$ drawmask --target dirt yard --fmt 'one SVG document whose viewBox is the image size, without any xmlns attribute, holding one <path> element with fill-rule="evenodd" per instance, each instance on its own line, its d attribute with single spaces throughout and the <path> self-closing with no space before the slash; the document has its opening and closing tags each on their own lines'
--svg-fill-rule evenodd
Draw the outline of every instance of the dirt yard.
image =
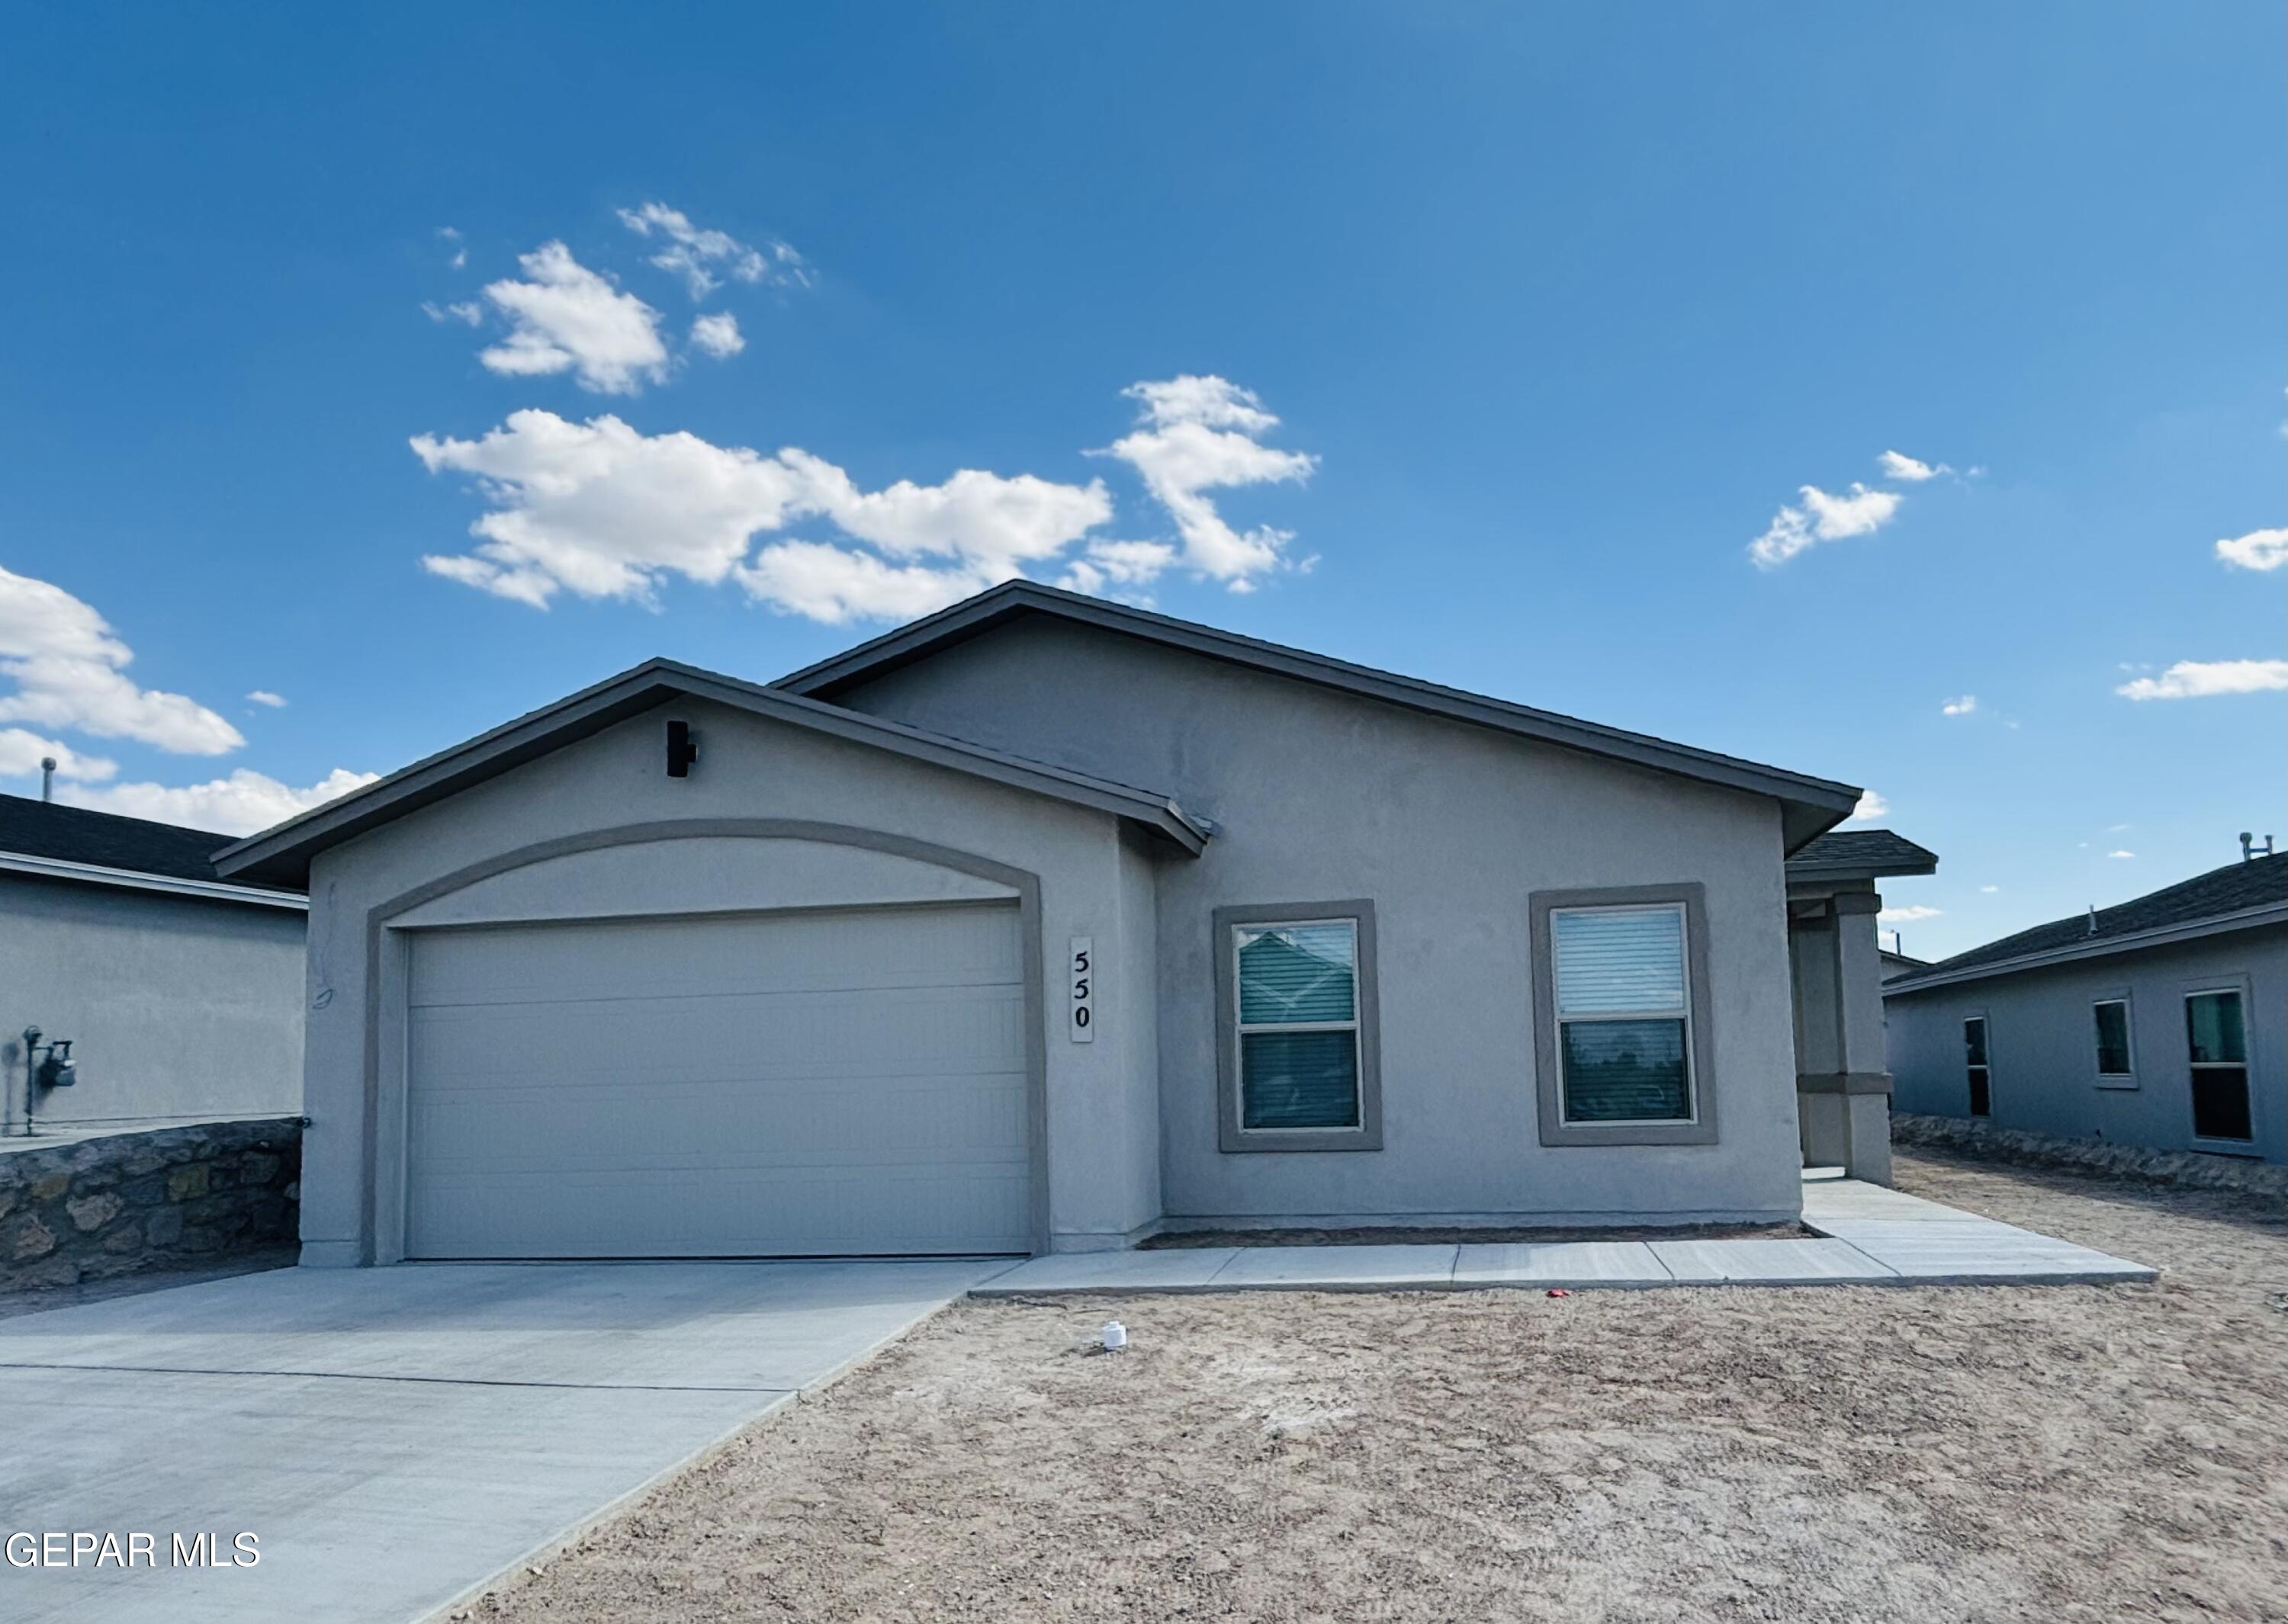
<svg viewBox="0 0 2288 1624">
<path fill-rule="evenodd" d="M 2067 1620 L 2288 1619 L 2288 1224 L 2276 1202 L 1907 1158 L 1899 1182 L 1912 1192 L 2162 1266 L 2157 1285 L 2102 1287 L 1847 1288 L 1360 1295 L 1272 1294 L 960 1304 L 818 1398 L 756 1428 L 571 1550 L 470 1610 L 481 1620 Z M 1118 1316 L 1134 1340 L 1119 1356 L 1086 1351 L 1099 1325 Z"/>
</svg>

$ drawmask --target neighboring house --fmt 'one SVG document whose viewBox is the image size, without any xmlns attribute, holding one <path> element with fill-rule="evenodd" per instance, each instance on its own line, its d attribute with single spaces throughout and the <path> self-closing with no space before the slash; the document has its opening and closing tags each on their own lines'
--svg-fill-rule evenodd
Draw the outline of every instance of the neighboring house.
<svg viewBox="0 0 2288 1624">
<path fill-rule="evenodd" d="M 1930 962 L 1907 955 L 1895 948 L 1881 950 L 1879 955 L 1882 979 L 1887 982 L 1893 978 L 1927 967 Z"/>
<path fill-rule="evenodd" d="M 1790 854 L 1850 814 L 1857 788 L 1440 687 L 1026 582 L 1011 582 L 767 687 L 655 660 L 226 850 L 220 867 L 240 881 L 311 888 L 311 988 L 303 1197 L 305 1261 L 330 1264 L 425 1257 L 1001 1253 L 1116 1248 L 1168 1228 L 1400 1223 L 1583 1224 L 1787 1220 L 1799 1212 L 1799 1066 L 1791 982 L 1820 1000 L 1818 1087 L 1881 1065 L 1871 915 L 1860 942 L 1857 867 L 1806 880 L 1853 925 L 1791 958 Z"/>
<path fill-rule="evenodd" d="M 301 1108 L 306 898 L 297 890 L 223 879 L 211 860 L 233 836 L 0 795 L 0 1085 L 5 1085 L 0 1134 L 23 1135 L 28 1095 L 36 1130 L 153 1127 L 228 1118 L 298 1115 Z M 31 1087 L 51 1042 L 66 1041 L 75 1076 L 69 1087 Z M 37 1030 L 40 1052 L 27 1055 L 27 1029 Z"/>
<path fill-rule="evenodd" d="M 2246 860 L 2112 907 L 2050 923 L 1925 967 L 1885 984 L 1890 1058 L 1902 1111 L 1990 1119 L 1998 1126 L 2180 1151 L 2288 1161 L 2288 853 Z"/>
<path fill-rule="evenodd" d="M 1892 1081 L 1886 1062 L 1881 989 L 1883 976 L 1877 919 L 1883 902 L 1875 884 L 1883 878 L 1931 875 L 1938 865 L 1935 854 L 1886 828 L 1825 833 L 1795 851 L 1785 863 L 1802 1152 L 1807 1165 L 1841 1167 L 1853 1176 L 1887 1184 L 1890 1181 L 1889 1114 Z"/>
</svg>

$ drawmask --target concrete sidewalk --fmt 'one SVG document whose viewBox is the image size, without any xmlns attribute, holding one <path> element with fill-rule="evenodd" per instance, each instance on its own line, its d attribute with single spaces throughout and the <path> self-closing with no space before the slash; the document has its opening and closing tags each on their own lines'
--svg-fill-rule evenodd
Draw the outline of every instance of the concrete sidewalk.
<svg viewBox="0 0 2288 1624">
<path fill-rule="evenodd" d="M 2092 1284 L 2153 1279 L 2153 1268 L 1879 1186 L 1840 1178 L 1807 1178 L 1804 1187 L 1805 1238 L 1551 1242 L 1504 1245 L 1396 1245 L 1188 1248 L 1054 1256 L 1031 1260 L 971 1288 L 978 1297 L 1091 1292 L 1532 1287 L 1659 1287 L 1697 1285 Z"/>
<path fill-rule="evenodd" d="M 155 1534 L 158 1567 L 20 1568 L 0 1563 L 0 1616 L 15 1624 L 306 1621 L 401 1624 L 427 1616 L 903 1332 L 979 1280 L 1010 1265 L 1000 1262 L 417 1265 L 357 1271 L 282 1270 L 24 1316 L 0 1327 L 0 1529 Z M 171 1567 L 171 1535 L 213 1531 L 226 1563 L 237 1533 L 258 1536 L 257 1566 Z"/>
</svg>

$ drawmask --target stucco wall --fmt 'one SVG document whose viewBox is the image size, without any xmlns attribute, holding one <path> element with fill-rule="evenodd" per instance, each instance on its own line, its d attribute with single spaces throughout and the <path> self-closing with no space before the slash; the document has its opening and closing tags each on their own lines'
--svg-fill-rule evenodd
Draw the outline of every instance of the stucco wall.
<svg viewBox="0 0 2288 1624">
<path fill-rule="evenodd" d="M 2238 985 L 2243 987 L 2256 1153 L 2271 1161 L 2288 1160 L 2288 931 L 2274 927 L 2003 976 L 1964 985 L 1886 994 L 1887 1050 L 1899 1111 L 1955 1117 L 1968 1115 L 1961 1022 L 1974 1015 L 1987 1017 L 1994 1125 L 2068 1137 L 2093 1137 L 2171 1151 L 2225 1148 L 2193 1137 L 2182 999 L 2188 992 Z M 2096 1070 L 2093 1002 L 2128 996 L 2135 1087 L 2100 1086 Z"/>
<path fill-rule="evenodd" d="M 301 1108 L 302 973 L 305 919 L 298 911 L 181 898 L 156 892 L 10 875 L 0 877 L 0 1072 L 9 1125 L 21 1125 L 26 1075 L 21 1031 L 37 1026 L 45 1039 L 70 1038 L 79 1081 L 71 1088 L 44 1092 L 35 1108 L 37 1120 L 56 1124 L 95 1121 L 131 1122 L 298 1114 Z"/>
<path fill-rule="evenodd" d="M 1172 1222 L 1476 1217 L 1526 1222 L 1784 1216 L 1799 1209 L 1799 1154 L 1779 810 L 1775 802 L 1512 738 L 1063 622 L 1029 618 L 837 696 L 838 702 L 1174 795 L 1218 828 L 1203 859 L 1156 869 L 1164 1198 Z M 1707 886 L 1719 1142 L 1712 1145 L 1544 1148 L 1535 1105 L 1528 899 L 1534 891 L 1680 883 Z M 1377 905 L 1385 1149 L 1341 1153 L 1224 1153 L 1217 1148 L 1212 910 L 1224 905 L 1299 903 L 1368 897 Z"/>
<path fill-rule="evenodd" d="M 612 845 L 492 875 L 423 902 L 369 938 L 369 915 L 449 876 L 541 844 L 676 820 L 780 820 L 849 826 L 957 852 L 1038 876 L 1049 1242 L 1058 1248 L 1114 1244 L 1156 1214 L 1138 1147 L 1155 1142 L 1148 1091 L 1151 1048 L 1133 1023 L 1153 1007 L 1148 965 L 1126 949 L 1150 863 L 1124 854 L 1116 819 L 724 708 L 692 701 L 632 719 L 323 853 L 313 869 L 303 1233 L 306 1263 L 345 1264 L 393 1256 L 401 1053 L 393 991 L 405 928 L 652 912 L 745 911 L 854 901 L 926 901 L 1009 893 L 971 875 L 892 854 L 813 840 L 719 836 Z M 1092 1044 L 1069 1042 L 1058 974 L 1071 935 L 1095 937 L 1100 950 L 1100 1034 Z M 664 776 L 661 723 L 670 715 L 689 720 L 699 738 L 701 760 L 687 780 Z M 378 1154 L 370 1233 L 364 1212 L 367 1158 Z M 376 1088 L 368 1124 L 368 1043 Z"/>
</svg>

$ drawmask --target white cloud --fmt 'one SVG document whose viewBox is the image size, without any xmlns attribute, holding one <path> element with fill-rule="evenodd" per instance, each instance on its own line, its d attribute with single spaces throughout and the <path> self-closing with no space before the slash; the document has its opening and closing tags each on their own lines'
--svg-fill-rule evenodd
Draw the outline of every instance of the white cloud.
<svg viewBox="0 0 2288 1624">
<path fill-rule="evenodd" d="M 1100 481 L 1079 487 L 964 469 L 938 487 L 900 481 L 879 491 L 862 492 L 843 469 L 792 447 L 770 456 L 745 448 L 721 448 L 686 432 L 646 436 L 610 415 L 576 424 L 544 410 L 523 410 L 477 441 L 417 436 L 411 447 L 430 470 L 473 473 L 491 509 L 471 527 L 482 542 L 471 554 L 423 559 L 433 574 L 543 607 L 556 592 L 649 601 L 666 574 L 714 585 L 735 576 L 752 597 L 829 622 L 923 613 L 1020 573 L 1023 563 L 1052 558 L 1110 517 L 1111 502 Z M 790 541 L 746 558 L 755 536 L 817 516 L 899 562 L 822 543 Z"/>
<path fill-rule="evenodd" d="M 1283 551 L 1293 533 L 1263 526 L 1241 533 L 1223 519 L 1206 491 L 1260 484 L 1304 481 L 1317 466 L 1314 456 L 1263 446 L 1256 437 L 1279 423 L 1254 394 L 1219 376 L 1187 375 L 1159 382 L 1140 382 L 1123 392 L 1141 403 L 1140 427 L 1111 445 L 1108 453 L 1132 465 L 1174 520 L 1183 544 L 1180 563 L 1238 591 L 1284 564 Z"/>
<path fill-rule="evenodd" d="M 971 570 L 891 564 L 876 556 L 822 543 L 793 540 L 762 547 L 752 565 L 739 567 L 738 578 L 750 595 L 781 609 L 831 625 L 863 618 L 910 619 L 929 614 L 997 582 L 996 576 Z"/>
<path fill-rule="evenodd" d="M 458 269 L 466 266 L 467 254 L 461 232 L 452 226 L 438 227 L 436 234 L 449 243 L 453 250 L 449 264 L 452 268 Z"/>
<path fill-rule="evenodd" d="M 1088 543 L 1082 557 L 1073 559 L 1058 584 L 1070 590 L 1101 595 L 1108 586 L 1134 590 L 1149 584 L 1177 559 L 1176 549 L 1161 542 L 1109 540 Z"/>
<path fill-rule="evenodd" d="M 272 691 L 258 689 L 249 693 L 245 697 L 250 701 L 270 708 L 284 708 L 288 703 L 286 699 Z"/>
<path fill-rule="evenodd" d="M 81 754 L 60 743 L 18 728 L 0 728 L 0 778 L 38 774 L 43 760 L 54 760 L 59 778 L 85 780 L 103 780 L 115 775 L 117 764 L 107 758 Z"/>
<path fill-rule="evenodd" d="M 2109 859 L 2120 860 L 2134 859 L 2135 852 L 2124 849 L 2117 849 L 2107 852 Z"/>
<path fill-rule="evenodd" d="M 2236 538 L 2220 539 L 2215 543 L 2216 556 L 2227 565 L 2253 571 L 2268 571 L 2288 566 L 2288 528 L 2258 529 Z"/>
<path fill-rule="evenodd" d="M 660 382 L 666 375 L 668 353 L 658 330 L 659 313 L 650 306 L 578 263 L 561 242 L 551 242 L 519 259 L 528 281 L 503 280 L 487 285 L 484 295 L 512 321 L 512 331 L 504 343 L 481 352 L 479 359 L 490 371 L 507 376 L 543 376 L 571 371 L 581 387 L 599 393 L 633 394 L 647 382 Z"/>
<path fill-rule="evenodd" d="M 694 346 L 716 359 L 725 359 L 741 353 L 747 345 L 735 316 L 727 313 L 703 314 L 694 321 L 690 331 L 690 340 Z"/>
<path fill-rule="evenodd" d="M 218 755 L 239 747 L 244 740 L 223 717 L 182 695 L 140 688 L 124 674 L 133 654 L 91 606 L 55 585 L 0 569 L 0 674 L 14 678 L 17 691 L 0 697 L 0 719 L 70 728 L 101 737 L 131 738 L 181 754 Z"/>
<path fill-rule="evenodd" d="M 627 228 L 641 236 L 663 240 L 665 246 L 650 258 L 651 265 L 683 277 L 692 299 L 701 299 L 721 285 L 718 272 L 743 282 L 756 284 L 775 280 L 807 286 L 811 279 L 806 262 L 787 243 L 775 241 L 759 249 L 720 231 L 698 227 L 684 213 L 655 201 L 634 210 L 622 209 L 616 212 Z"/>
<path fill-rule="evenodd" d="M 377 780 L 378 774 L 338 768 L 314 785 L 298 788 L 247 768 L 204 783 L 176 787 L 140 781 L 92 790 L 59 791 L 59 800 L 96 810 L 232 835 L 250 835 Z"/>
<path fill-rule="evenodd" d="M 1887 815 L 1892 808 L 1881 795 L 1871 789 L 1864 791 L 1851 813 L 1844 821 L 1847 823 L 1868 821 Z"/>
<path fill-rule="evenodd" d="M 1837 496 L 1808 484 L 1799 488 L 1803 506 L 1783 505 L 1766 531 L 1749 545 L 1749 555 L 1759 568 L 1772 569 L 1818 543 L 1870 534 L 1893 519 L 1903 498 L 1897 493 L 1873 489 L 1855 481 L 1847 493 Z"/>
<path fill-rule="evenodd" d="M 1982 894 L 1995 894 L 1999 892 L 2001 889 L 1998 884 L 1985 884 L 1978 888 Z"/>
<path fill-rule="evenodd" d="M 1915 922 L 1940 916 L 1944 910 L 1926 905 L 1912 905 L 1901 907 L 1882 908 L 1877 916 L 1880 922 L 1895 924 Z"/>
<path fill-rule="evenodd" d="M 1966 693 L 1948 700 L 1942 704 L 1942 714 L 1949 717 L 1960 716 L 1974 713 L 1978 708 L 1978 701 L 1974 694 Z"/>
<path fill-rule="evenodd" d="M 484 309 L 473 301 L 457 301 L 441 306 L 431 301 L 424 301 L 419 307 L 433 322 L 459 321 L 472 328 L 479 327 L 484 320 Z"/>
<path fill-rule="evenodd" d="M 2178 661 L 2157 677 L 2141 677 L 2117 687 L 2116 693 L 2133 701 L 2168 700 L 2260 692 L 2288 690 L 2288 660 L 2232 660 L 2214 661 Z"/>
<path fill-rule="evenodd" d="M 1885 450 L 1879 459 L 1885 478 L 1902 482 L 1919 483 L 1953 471 L 1944 463 L 1932 464 L 1894 450 Z"/>
</svg>

